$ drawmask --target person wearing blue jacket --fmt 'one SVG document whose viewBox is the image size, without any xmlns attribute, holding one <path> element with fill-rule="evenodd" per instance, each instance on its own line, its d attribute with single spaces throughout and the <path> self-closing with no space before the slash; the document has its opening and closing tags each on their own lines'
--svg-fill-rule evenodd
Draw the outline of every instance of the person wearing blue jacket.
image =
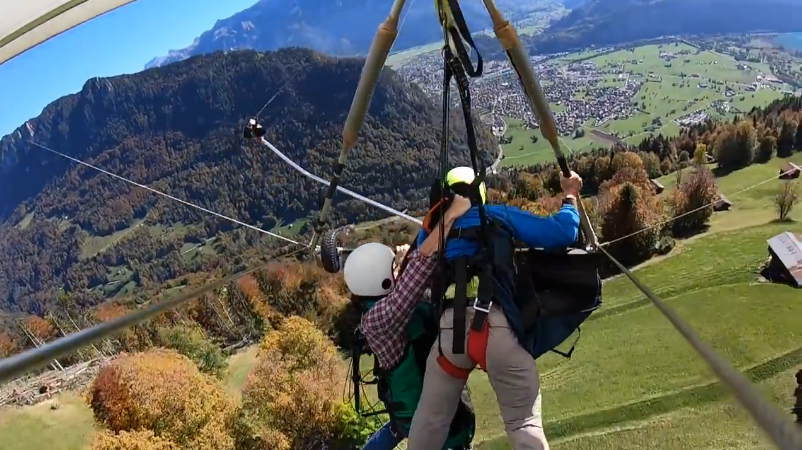
<svg viewBox="0 0 802 450">
<path fill-rule="evenodd" d="M 549 448 L 542 426 L 540 389 L 531 335 L 524 329 L 515 299 L 515 269 L 513 264 L 514 248 L 511 244 L 495 246 L 491 259 L 485 263 L 504 267 L 509 270 L 493 270 L 492 301 L 485 309 L 470 301 L 465 311 L 465 336 L 455 336 L 454 304 L 446 304 L 440 323 L 441 332 L 428 357 L 421 400 L 415 413 L 408 438 L 408 450 L 428 450 L 442 446 L 462 390 L 471 371 L 477 364 L 485 371 L 498 400 L 500 411 L 513 450 Z M 475 200 L 481 200 L 487 221 L 492 223 L 487 232 L 508 241 L 521 241 L 529 247 L 547 250 L 564 250 L 577 240 L 580 222 L 576 204 L 581 186 L 581 178 L 573 171 L 569 177 L 561 177 L 560 183 L 564 196 L 563 204 L 557 213 L 544 218 L 507 205 L 484 205 L 487 195 L 484 183 L 478 186 L 480 196 L 472 195 Z M 481 250 L 481 238 L 467 237 L 469 230 L 478 230 L 480 223 L 479 205 L 475 205 L 455 222 L 444 250 L 446 260 L 450 263 L 476 256 Z M 470 195 L 475 174 L 470 167 L 457 167 L 448 173 L 445 183 L 451 192 L 464 196 Z M 417 239 L 419 243 L 427 234 L 427 223 L 437 224 L 436 213 L 439 203 L 447 197 L 438 192 L 439 180 L 435 183 L 430 200 L 431 210 Z M 464 339 L 468 351 L 458 355 L 452 350 L 455 339 Z M 471 328 L 474 316 L 484 317 L 483 333 L 475 333 Z M 460 230 L 466 230 L 464 239 Z"/>
</svg>

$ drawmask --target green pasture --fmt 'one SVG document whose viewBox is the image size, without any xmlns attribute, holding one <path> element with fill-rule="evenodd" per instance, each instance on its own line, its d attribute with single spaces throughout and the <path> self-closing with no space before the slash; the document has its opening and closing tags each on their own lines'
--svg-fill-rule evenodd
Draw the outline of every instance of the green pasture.
<svg viewBox="0 0 802 450">
<path fill-rule="evenodd" d="M 549 143 L 543 136 L 539 129 L 527 129 L 522 120 L 511 118 L 504 118 L 508 126 L 505 136 L 513 138 L 512 143 L 503 145 L 504 159 L 500 165 L 504 166 L 526 166 L 554 160 L 554 154 Z M 576 138 L 569 136 L 560 136 L 560 143 L 562 151 L 566 154 L 583 152 L 595 147 L 603 145 L 596 140 L 594 140 L 587 131 L 584 137 Z M 531 136 L 537 136 L 537 142 L 532 143 Z M 556 104 L 555 109 L 560 107 Z"/>
</svg>

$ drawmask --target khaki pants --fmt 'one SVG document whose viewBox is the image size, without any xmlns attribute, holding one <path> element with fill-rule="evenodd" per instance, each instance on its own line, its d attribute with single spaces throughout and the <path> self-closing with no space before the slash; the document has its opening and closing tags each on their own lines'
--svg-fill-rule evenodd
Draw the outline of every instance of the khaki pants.
<svg viewBox="0 0 802 450">
<path fill-rule="evenodd" d="M 510 443 L 513 450 L 549 450 L 542 426 L 541 405 L 538 374 L 534 359 L 519 343 L 499 306 L 494 305 L 488 318 L 490 326 L 487 353 L 487 370 L 490 383 L 496 394 L 501 414 Z M 439 354 L 437 342 L 428 356 L 422 395 L 413 419 L 407 446 L 408 450 L 440 450 L 447 437 L 448 428 L 455 412 L 465 381 L 451 377 L 442 370 L 436 360 Z M 444 356 L 458 367 L 468 368 L 474 365 L 465 355 L 455 355 L 451 352 L 453 335 L 453 308 L 444 312 L 440 322 L 441 328 L 440 344 Z M 468 330 L 474 314 L 473 308 L 468 307 L 466 314 L 466 330 Z"/>
</svg>

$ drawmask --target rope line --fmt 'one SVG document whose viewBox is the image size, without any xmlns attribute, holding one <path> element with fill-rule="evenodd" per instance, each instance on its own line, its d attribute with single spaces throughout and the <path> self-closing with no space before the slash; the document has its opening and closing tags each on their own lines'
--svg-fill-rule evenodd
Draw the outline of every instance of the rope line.
<svg viewBox="0 0 802 450">
<path fill-rule="evenodd" d="M 272 237 L 297 245 L 305 245 L 296 241 L 235 219 L 208 209 L 176 197 L 150 187 L 113 173 L 73 157 L 57 151 L 32 141 L 32 144 L 45 150 L 102 173 L 135 186 L 144 189 L 161 196 L 209 214 L 237 224 Z"/>
<path fill-rule="evenodd" d="M 658 227 L 662 227 L 674 221 L 710 207 L 712 207 L 720 200 L 716 200 L 707 204 L 666 220 L 657 223 L 632 233 L 600 244 L 599 247 L 604 247 L 629 238 Z M 740 190 L 731 195 L 730 197 L 735 197 L 743 193 L 758 187 L 771 181 L 779 179 L 777 175 L 748 187 Z M 791 169 L 780 174 L 779 177 L 796 171 L 796 169 Z"/>
<path fill-rule="evenodd" d="M 92 327 L 63 337 L 37 348 L 0 360 L 0 384 L 20 376 L 32 370 L 47 364 L 51 361 L 72 353 L 76 350 L 124 329 L 142 322 L 160 313 L 219 288 L 246 275 L 268 267 L 269 263 L 276 259 L 293 255 L 306 250 L 309 246 L 303 246 L 291 252 L 281 255 L 281 248 L 277 253 L 281 256 L 273 256 L 266 263 L 205 285 L 189 293 L 181 294 L 120 317 L 109 322 L 98 324 Z"/>
<path fill-rule="evenodd" d="M 422 220 L 416 218 L 359 194 L 338 185 L 339 186 L 335 186 L 337 190 L 355 199 L 359 200 L 391 214 L 422 226 Z M 280 151 L 271 143 L 263 137 L 261 139 L 262 144 L 268 148 L 294 169 L 303 175 L 325 186 L 329 186 L 331 182 L 313 174 L 302 167 Z"/>
<path fill-rule="evenodd" d="M 256 114 L 255 116 L 258 120 L 259 117 L 264 111 L 278 96 L 295 78 L 296 75 L 300 73 L 301 67 L 295 71 L 293 75 L 289 77 L 273 95 L 268 100 L 261 108 Z"/>
</svg>

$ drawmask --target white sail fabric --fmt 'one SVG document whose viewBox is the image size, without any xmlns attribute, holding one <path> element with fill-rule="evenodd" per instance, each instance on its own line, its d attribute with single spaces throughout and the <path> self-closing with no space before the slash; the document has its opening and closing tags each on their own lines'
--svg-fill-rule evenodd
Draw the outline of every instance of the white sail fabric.
<svg viewBox="0 0 802 450">
<path fill-rule="evenodd" d="M 0 5 L 0 64 L 61 33 L 105 13 L 136 0 L 1 0 Z"/>
</svg>

